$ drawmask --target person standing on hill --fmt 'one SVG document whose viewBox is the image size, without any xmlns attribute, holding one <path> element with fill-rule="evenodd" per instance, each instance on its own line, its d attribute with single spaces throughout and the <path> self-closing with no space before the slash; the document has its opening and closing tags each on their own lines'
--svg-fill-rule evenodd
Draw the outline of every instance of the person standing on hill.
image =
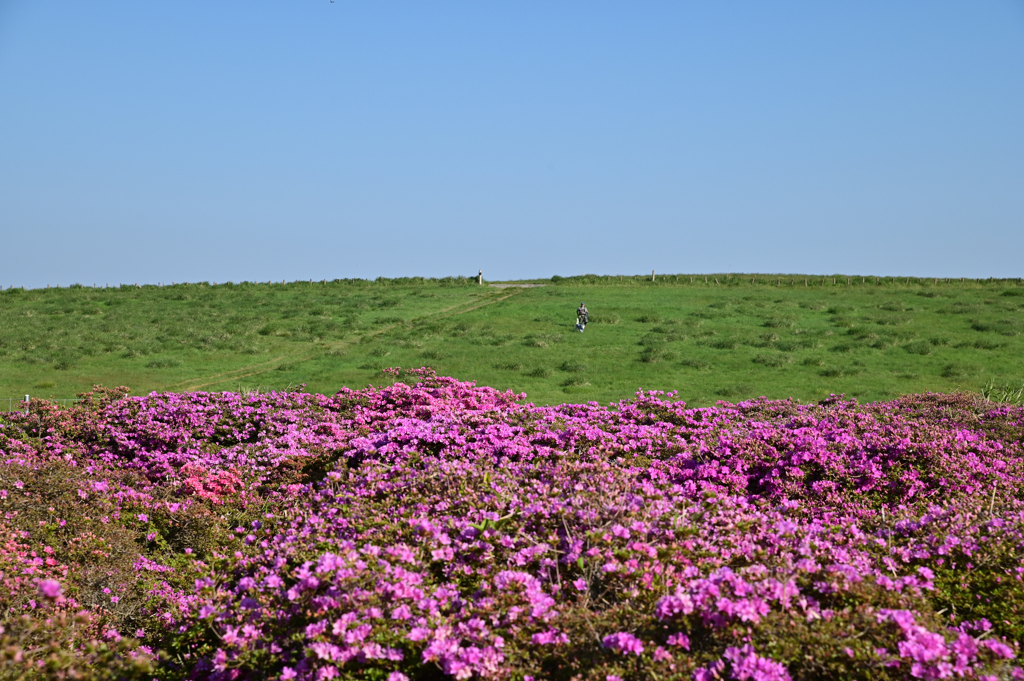
<svg viewBox="0 0 1024 681">
<path fill-rule="evenodd" d="M 577 309 L 576 314 L 577 317 L 576 330 L 582 333 L 585 329 L 586 325 L 589 320 L 589 312 L 585 305 L 582 301 L 580 305 Z"/>
</svg>

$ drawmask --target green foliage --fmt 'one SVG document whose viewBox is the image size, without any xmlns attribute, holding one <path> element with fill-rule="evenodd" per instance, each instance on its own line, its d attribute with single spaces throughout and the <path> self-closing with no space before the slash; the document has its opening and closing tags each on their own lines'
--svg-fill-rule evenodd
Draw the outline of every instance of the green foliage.
<svg viewBox="0 0 1024 681">
<path fill-rule="evenodd" d="M 104 639 L 101 629 L 102 620 L 86 612 L 76 614 L 44 605 L 40 610 L 9 620 L 0 628 L 0 681 L 56 680 L 75 679 L 79 681 L 139 681 L 151 679 L 156 671 L 153 657 L 139 649 L 138 642 L 128 638 Z"/>
<path fill-rule="evenodd" d="M 500 289 L 477 285 L 473 278 L 346 280 L 276 284 L 194 284 L 158 287 L 15 289 L 0 292 L 0 396 L 0 408 L 14 407 L 19 396 L 69 397 L 95 383 L 130 385 L 136 394 L 157 390 L 238 390 L 244 386 L 267 390 L 301 386 L 323 393 L 395 380 L 383 368 L 429 366 L 443 373 L 504 389 L 526 392 L 537 403 L 625 399 L 639 388 L 675 390 L 691 405 L 709 405 L 721 398 L 790 397 L 809 403 L 839 392 L 863 400 L 887 399 L 908 392 L 982 390 L 989 386 L 1018 386 L 1024 375 L 1024 285 L 1014 280 L 947 281 L 930 279 L 740 275 L 664 275 L 629 277 L 599 276 L 555 277 L 537 288 Z M 586 300 L 592 322 L 583 334 L 572 332 L 579 301 Z M 564 385 L 568 374 L 586 374 L 582 385 Z M 586 371 L 563 368 L 583 364 Z"/>
<path fill-rule="evenodd" d="M 1024 384 L 1016 387 L 1008 385 L 998 386 L 991 382 L 981 389 L 981 395 L 986 399 L 994 402 L 1020 405 L 1024 404 Z"/>
</svg>

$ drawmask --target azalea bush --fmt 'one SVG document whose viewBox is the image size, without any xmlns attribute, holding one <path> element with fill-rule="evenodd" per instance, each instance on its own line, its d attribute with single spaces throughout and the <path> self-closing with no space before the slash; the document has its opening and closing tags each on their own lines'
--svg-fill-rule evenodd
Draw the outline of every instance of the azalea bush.
<svg viewBox="0 0 1024 681">
<path fill-rule="evenodd" d="M 0 429 L 0 679 L 38 676 L 185 679 L 411 680 L 416 679 L 775 679 L 1024 678 L 1017 659 L 1024 634 L 1024 408 L 994 404 L 970 395 L 920 395 L 865 406 L 836 396 L 816 406 L 762 399 L 691 410 L 673 394 L 641 393 L 623 403 L 535 407 L 524 398 L 417 370 L 390 387 L 340 391 L 337 395 L 196 393 L 129 397 L 124 390 L 97 390 L 69 409 L 34 401 L 26 414 L 9 414 Z"/>
</svg>

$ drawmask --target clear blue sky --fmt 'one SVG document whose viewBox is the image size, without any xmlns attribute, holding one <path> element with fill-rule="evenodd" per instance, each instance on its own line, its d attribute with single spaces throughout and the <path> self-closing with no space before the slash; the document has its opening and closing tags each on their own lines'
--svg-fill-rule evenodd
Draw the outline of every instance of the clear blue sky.
<svg viewBox="0 0 1024 681">
<path fill-rule="evenodd" d="M 786 272 L 988 277 L 1024 277 L 1024 2 L 1007 0 L 864 2 L 359 2 L 355 0 L 171 2 L 0 0 L 0 285 L 249 280 L 471 274 L 482 267 L 489 279 L 651 272 Z"/>
</svg>

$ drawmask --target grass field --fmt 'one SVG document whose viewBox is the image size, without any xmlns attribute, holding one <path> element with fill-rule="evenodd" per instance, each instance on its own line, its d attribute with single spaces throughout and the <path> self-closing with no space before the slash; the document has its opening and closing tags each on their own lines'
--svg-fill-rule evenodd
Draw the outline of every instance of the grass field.
<svg viewBox="0 0 1024 681">
<path fill-rule="evenodd" d="M 9 290 L 0 293 L 0 397 L 70 397 L 96 383 L 128 386 L 137 394 L 157 390 L 270 390 L 305 385 L 307 390 L 328 393 L 340 388 L 391 382 L 382 368 L 431 366 L 443 374 L 528 393 L 535 403 L 618 400 L 641 389 L 675 390 L 693 406 L 764 395 L 810 401 L 840 392 L 867 402 L 913 392 L 1020 388 L 1024 372 L 1024 284 L 1019 280 L 956 280 L 741 275 L 632 277 L 587 276 L 538 281 L 537 288 L 493 288 L 465 278 L 239 284 Z M 574 309 L 585 300 L 593 321 L 584 334 L 573 333 Z"/>
</svg>

